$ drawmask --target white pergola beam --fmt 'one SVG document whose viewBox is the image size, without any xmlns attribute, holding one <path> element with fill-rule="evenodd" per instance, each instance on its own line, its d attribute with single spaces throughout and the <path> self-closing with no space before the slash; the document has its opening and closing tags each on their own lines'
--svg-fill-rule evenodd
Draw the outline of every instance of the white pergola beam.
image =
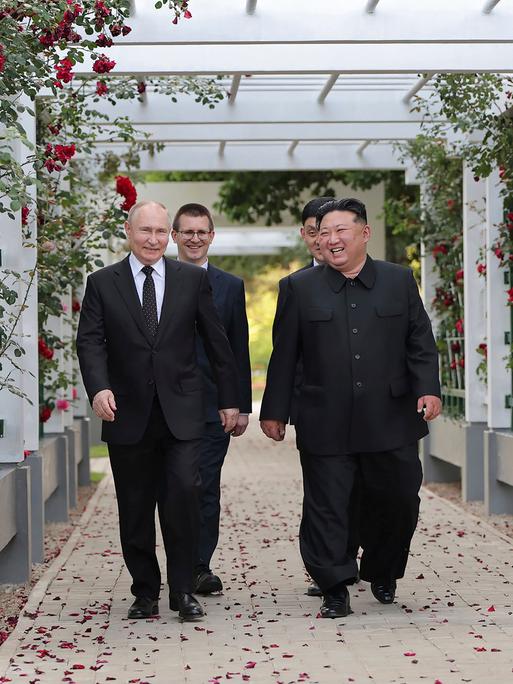
<svg viewBox="0 0 513 684">
<path fill-rule="evenodd" d="M 430 80 L 433 77 L 434 73 L 430 73 L 425 76 L 420 78 L 406 94 L 403 98 L 403 103 L 408 103 Z"/>
<path fill-rule="evenodd" d="M 510 43 L 494 43 L 493 47 L 487 43 L 417 44 L 413 50 L 411 43 L 401 44 L 385 42 L 378 44 L 307 44 L 303 46 L 295 44 L 268 44 L 261 46 L 242 44 L 231 44 L 200 46 L 196 45 L 139 45 L 113 46 L 109 52 L 109 57 L 115 61 L 117 74 L 142 75 L 213 75 L 238 72 L 257 74 L 324 74 L 328 73 L 367 74 L 445 72 L 510 72 L 512 68 Z M 92 77 L 92 60 L 88 55 L 82 64 L 77 64 L 75 70 L 77 74 Z"/>
<path fill-rule="evenodd" d="M 490 14 L 495 7 L 495 6 L 499 4 L 500 0 L 488 0 L 485 4 L 483 8 L 483 13 L 488 14 Z"/>
<path fill-rule="evenodd" d="M 135 125 L 134 127 L 141 135 L 148 134 L 151 140 L 157 142 L 192 142 L 197 141 L 209 142 L 222 140 L 229 141 L 294 141 L 298 140 L 321 141 L 352 140 L 402 140 L 415 138 L 421 131 L 420 124 L 415 122 L 387 123 L 367 122 L 369 123 L 317 123 L 235 124 L 185 124 Z M 98 142 L 115 141 L 109 128 L 106 126 L 105 133 L 95 136 Z"/>
<path fill-rule="evenodd" d="M 339 75 L 338 73 L 332 73 L 322 89 L 318 97 L 318 101 L 321 105 L 325 101 L 327 96 L 330 92 L 338 79 Z"/>
<path fill-rule="evenodd" d="M 255 12 L 257 4 L 257 0 L 246 0 L 246 13 L 249 15 L 253 15 Z"/>
<path fill-rule="evenodd" d="M 232 79 L 228 100 L 230 104 L 234 103 L 238 92 L 241 80 L 241 74 L 235 74 Z"/>
<path fill-rule="evenodd" d="M 209 171 L 284 170 L 360 169 L 366 170 L 387 169 L 402 169 L 403 165 L 392 145 L 382 144 L 373 145 L 365 155 L 357 155 L 357 144 L 322 144 L 302 143 L 295 151 L 293 155 L 288 154 L 289 145 L 285 143 L 266 144 L 232 144 L 225 149 L 224 155 L 219 156 L 219 143 L 168 145 L 160 152 L 153 155 L 144 152 L 140 155 L 142 171 Z M 97 147 L 98 152 L 120 152 L 127 151 L 122 146 L 106 145 Z"/>
<path fill-rule="evenodd" d="M 111 119 L 126 116 L 134 124 L 181 124 L 249 124 L 253 123 L 272 124 L 309 122 L 322 124 L 372 122 L 379 123 L 420 122 L 423 114 L 410 111 L 410 106 L 401 101 L 401 90 L 380 92 L 358 92 L 355 98 L 352 93 L 341 93 L 335 90 L 325 103 L 320 106 L 311 92 L 274 92 L 270 101 L 261 92 L 240 92 L 233 105 L 224 99 L 212 109 L 202 106 L 195 102 L 193 97 L 178 95 L 176 104 L 171 103 L 168 96 L 148 92 L 148 103 L 141 103 L 136 100 L 119 101 L 114 106 L 105 99 L 95 104 L 95 109 Z"/>
<path fill-rule="evenodd" d="M 370 14 L 374 12 L 379 2 L 379 0 L 367 0 L 367 5 L 366 3 L 365 11 Z"/>
<path fill-rule="evenodd" d="M 510 3 L 504 3 L 500 12 L 490 14 L 483 22 L 483 6 L 486 0 L 432 0 L 421 2 L 389 0 L 379 5 L 379 11 L 372 14 L 365 11 L 367 0 L 319 0 L 309 3 L 292 0 L 266 1 L 259 5 L 257 14 L 248 14 L 243 0 L 201 2 L 192 21 L 182 21 L 176 26 L 163 19 L 163 12 L 155 9 L 153 0 L 138 0 L 136 20 L 130 24 L 133 30 L 128 36 L 119 39 L 119 44 L 147 45 L 156 44 L 196 44 L 200 46 L 228 43 L 261 43 L 260 48 L 265 51 L 265 43 L 296 44 L 313 46 L 318 43 L 349 43 L 384 44 L 388 41 L 410 44 L 406 47 L 412 57 L 414 53 L 411 43 L 418 42 L 448 43 L 462 41 L 476 41 L 511 40 L 511 26 L 513 22 L 513 8 Z"/>
<path fill-rule="evenodd" d="M 369 147 L 372 141 L 370 140 L 365 140 L 358 146 L 356 152 L 358 155 L 362 155 L 365 150 Z"/>
<path fill-rule="evenodd" d="M 292 155 L 299 144 L 299 140 L 296 140 L 292 141 L 288 149 L 288 154 L 291 155 Z"/>
</svg>

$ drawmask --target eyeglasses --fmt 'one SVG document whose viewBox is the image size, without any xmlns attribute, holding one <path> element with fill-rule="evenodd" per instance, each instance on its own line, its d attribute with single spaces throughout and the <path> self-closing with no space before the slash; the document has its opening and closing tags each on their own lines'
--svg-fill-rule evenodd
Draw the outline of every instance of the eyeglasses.
<svg viewBox="0 0 513 684">
<path fill-rule="evenodd" d="M 200 241 L 205 241 L 208 237 L 210 235 L 211 231 L 200 230 L 196 231 L 190 230 L 183 231 L 175 231 L 178 233 L 186 240 L 192 240 L 196 235 Z"/>
</svg>

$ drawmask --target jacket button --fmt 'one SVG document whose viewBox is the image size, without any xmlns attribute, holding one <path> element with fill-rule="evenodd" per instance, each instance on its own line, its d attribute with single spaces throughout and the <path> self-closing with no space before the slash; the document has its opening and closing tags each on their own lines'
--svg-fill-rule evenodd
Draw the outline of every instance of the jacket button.
<svg viewBox="0 0 513 684">
<path fill-rule="evenodd" d="M 355 303 L 351 303 L 351 308 L 354 309 L 355 309 L 357 305 Z"/>
<path fill-rule="evenodd" d="M 357 360 L 359 360 L 361 358 L 360 355 L 361 354 L 355 354 L 354 358 Z"/>
<path fill-rule="evenodd" d="M 363 384 L 361 381 L 357 381 L 356 384 L 357 387 L 360 388 L 364 385 Z"/>
<path fill-rule="evenodd" d="M 355 284 L 354 280 L 352 280 L 350 279 L 349 283 L 352 288 L 353 286 L 354 288 Z"/>
<path fill-rule="evenodd" d="M 357 328 L 353 328 L 352 331 L 353 334 L 357 334 L 358 333 L 358 329 Z"/>
</svg>

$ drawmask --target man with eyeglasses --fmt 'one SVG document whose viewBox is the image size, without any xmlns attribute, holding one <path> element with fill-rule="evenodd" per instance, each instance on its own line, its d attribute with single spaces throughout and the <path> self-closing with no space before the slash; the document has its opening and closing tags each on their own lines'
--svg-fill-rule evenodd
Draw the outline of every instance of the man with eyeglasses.
<svg viewBox="0 0 513 684">
<path fill-rule="evenodd" d="M 206 270 L 212 290 L 214 303 L 224 327 L 236 361 L 239 377 L 240 414 L 231 435 L 236 437 L 242 435 L 246 429 L 251 411 L 251 375 L 248 340 L 248 325 L 246 313 L 244 284 L 241 279 L 216 267 L 208 261 L 208 250 L 215 236 L 213 219 L 208 209 L 201 204 L 191 203 L 182 206 L 177 212 L 173 221 L 172 237 L 178 248 L 178 261 L 194 264 Z M 222 580 L 211 570 L 210 564 L 219 538 L 221 469 L 229 446 L 230 434 L 224 433 L 217 410 L 218 396 L 210 364 L 206 355 L 202 336 L 197 336 L 197 359 L 203 374 L 205 389 L 206 420 L 201 449 L 200 470 L 202 485 L 200 501 L 201 515 L 201 525 L 196 572 L 196 592 L 205 595 L 223 591 Z"/>
</svg>

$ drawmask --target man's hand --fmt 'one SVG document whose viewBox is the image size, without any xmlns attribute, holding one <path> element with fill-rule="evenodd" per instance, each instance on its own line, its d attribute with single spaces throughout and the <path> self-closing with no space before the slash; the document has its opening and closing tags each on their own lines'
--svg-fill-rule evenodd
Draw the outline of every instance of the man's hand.
<svg viewBox="0 0 513 684">
<path fill-rule="evenodd" d="M 92 407 L 96 416 L 105 421 L 113 422 L 115 418 L 115 412 L 117 409 L 114 396 L 110 389 L 105 389 L 97 393 L 93 398 Z"/>
<path fill-rule="evenodd" d="M 235 437 L 240 436 L 244 433 L 248 425 L 249 421 L 249 415 L 243 415 L 239 414 L 237 421 L 235 426 L 231 432 L 231 435 Z"/>
<path fill-rule="evenodd" d="M 218 410 L 222 424 L 226 433 L 231 433 L 234 429 L 237 423 L 239 416 L 239 408 L 227 408 Z"/>
<path fill-rule="evenodd" d="M 260 423 L 261 428 L 265 435 L 275 441 L 281 441 L 284 439 L 286 430 L 284 422 L 276 420 L 261 420 Z"/>
<path fill-rule="evenodd" d="M 430 421 L 434 419 L 440 415 L 442 411 L 442 405 L 440 397 L 430 395 L 426 395 L 419 398 L 417 404 L 417 412 L 420 413 L 424 412 L 424 417 L 423 415 L 425 421 Z"/>
</svg>

